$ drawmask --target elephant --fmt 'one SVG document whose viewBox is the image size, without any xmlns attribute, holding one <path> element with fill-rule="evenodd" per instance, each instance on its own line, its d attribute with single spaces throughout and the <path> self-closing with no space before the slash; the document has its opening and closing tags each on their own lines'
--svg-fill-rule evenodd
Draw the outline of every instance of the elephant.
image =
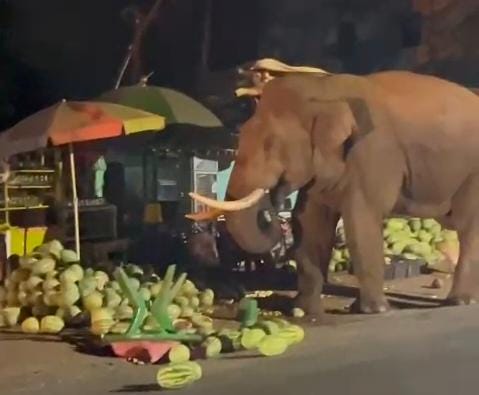
<svg viewBox="0 0 479 395">
<path fill-rule="evenodd" d="M 324 76 L 292 75 L 274 79 L 266 84 L 254 114 L 241 127 L 236 161 L 227 190 L 227 199 L 220 202 L 192 193 L 191 197 L 225 213 L 227 228 L 238 244 L 245 250 L 258 253 L 267 250 L 277 242 L 280 232 L 274 210 L 292 191 L 299 190 L 298 201 L 293 214 L 295 242 L 294 254 L 298 268 L 298 294 L 294 302 L 310 316 L 318 317 L 322 314 L 321 295 L 333 246 L 337 222 L 342 216 L 348 246 L 359 285 L 359 295 L 352 307 L 363 313 L 385 313 L 390 307 L 383 290 L 384 264 L 382 220 L 390 216 L 408 216 L 434 218 L 447 228 L 457 230 L 460 243 L 460 256 L 455 271 L 451 290 L 444 302 L 448 304 L 468 304 L 473 302 L 478 290 L 479 276 L 479 97 L 465 87 L 437 77 L 406 71 L 383 71 L 366 75 L 338 74 Z"/>
</svg>

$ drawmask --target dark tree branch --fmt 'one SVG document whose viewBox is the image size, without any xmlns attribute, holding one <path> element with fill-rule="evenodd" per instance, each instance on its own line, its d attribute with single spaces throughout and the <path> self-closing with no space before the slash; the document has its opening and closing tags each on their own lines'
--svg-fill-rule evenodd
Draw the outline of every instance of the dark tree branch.
<svg viewBox="0 0 479 395">
<path fill-rule="evenodd" d="M 132 45 L 129 45 L 126 56 L 125 57 L 122 63 L 114 88 L 118 90 L 119 87 L 130 62 L 132 53 Z"/>
<path fill-rule="evenodd" d="M 204 5 L 204 9 L 203 14 L 201 31 L 202 35 L 201 40 L 201 50 L 199 62 L 198 75 L 201 78 L 209 72 L 209 56 L 211 44 L 211 28 L 212 6 L 212 0 L 205 0 Z"/>
<path fill-rule="evenodd" d="M 131 79 L 137 81 L 141 78 L 143 72 L 141 58 L 141 49 L 143 38 L 147 30 L 157 15 L 160 8 L 164 1 L 165 0 L 156 0 L 155 2 L 146 15 L 142 15 L 138 10 L 136 13 L 134 23 L 134 33 L 132 42 L 128 48 L 127 52 L 121 66 L 117 80 L 115 84 L 115 89 L 119 87 L 126 71 L 131 61 Z"/>
</svg>

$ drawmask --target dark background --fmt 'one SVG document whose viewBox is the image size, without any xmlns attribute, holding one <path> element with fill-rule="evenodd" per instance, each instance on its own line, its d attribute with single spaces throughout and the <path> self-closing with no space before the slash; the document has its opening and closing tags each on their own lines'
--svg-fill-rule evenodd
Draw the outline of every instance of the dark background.
<svg viewBox="0 0 479 395">
<path fill-rule="evenodd" d="M 145 37 L 141 57 L 144 74 L 154 71 L 149 83 L 177 88 L 197 97 L 222 115 L 218 102 L 231 100 L 236 66 L 260 57 L 274 57 L 288 63 L 313 65 L 335 72 L 367 73 L 375 70 L 395 68 L 412 69 L 440 75 L 468 85 L 479 85 L 476 37 L 479 32 L 479 0 L 212 0 L 207 8 L 208 0 L 165 0 Z M 149 0 L 0 0 L 0 129 L 6 128 L 23 117 L 62 98 L 73 99 L 92 98 L 104 91 L 112 88 L 133 33 L 132 10 L 146 11 L 154 2 Z M 206 66 L 200 67 L 205 18 L 209 14 L 210 38 Z M 137 83 L 128 73 L 124 83 Z"/>
</svg>

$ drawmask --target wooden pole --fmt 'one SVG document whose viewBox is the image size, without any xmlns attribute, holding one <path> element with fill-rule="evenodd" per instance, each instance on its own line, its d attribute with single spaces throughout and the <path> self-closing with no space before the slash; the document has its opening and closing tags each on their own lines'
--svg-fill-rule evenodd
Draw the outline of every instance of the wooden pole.
<svg viewBox="0 0 479 395">
<path fill-rule="evenodd" d="M 71 142 L 69 145 L 69 155 L 71 176 L 72 188 L 72 197 L 73 209 L 74 221 L 75 243 L 75 249 L 78 256 L 80 259 L 80 245 L 79 222 L 79 217 L 78 198 L 76 184 L 76 178 L 75 161 L 73 149 L 73 145 Z"/>
</svg>

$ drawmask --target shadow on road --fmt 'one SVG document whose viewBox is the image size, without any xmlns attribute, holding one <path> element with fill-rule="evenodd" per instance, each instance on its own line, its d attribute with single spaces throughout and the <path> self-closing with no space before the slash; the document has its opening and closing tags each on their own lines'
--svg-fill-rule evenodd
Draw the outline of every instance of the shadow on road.
<svg viewBox="0 0 479 395">
<path fill-rule="evenodd" d="M 136 393 L 151 392 L 156 391 L 154 392 L 162 391 L 162 389 L 156 384 L 139 384 L 135 385 L 127 385 L 119 389 L 110 391 L 110 393 Z"/>
</svg>

